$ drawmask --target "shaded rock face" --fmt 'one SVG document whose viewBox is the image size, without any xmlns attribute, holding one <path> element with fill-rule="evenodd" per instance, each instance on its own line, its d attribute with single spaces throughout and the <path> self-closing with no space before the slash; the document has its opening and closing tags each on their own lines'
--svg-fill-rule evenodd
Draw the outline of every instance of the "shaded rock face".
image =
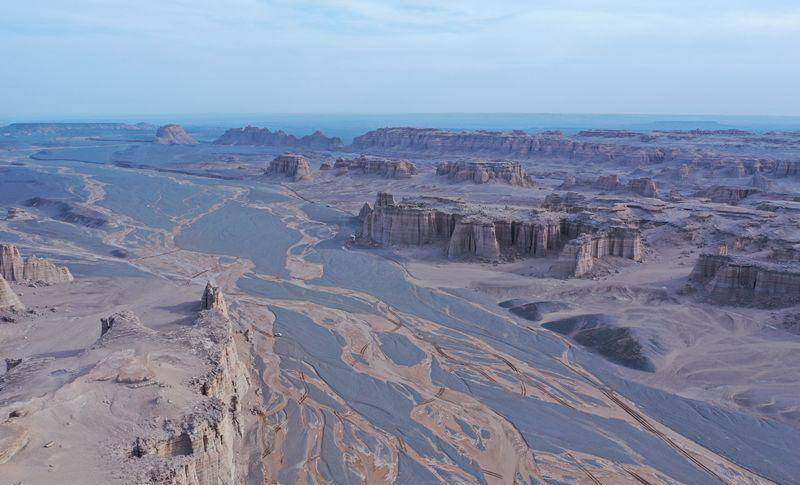
<svg viewBox="0 0 800 485">
<path fill-rule="evenodd" d="M 337 158 L 333 166 L 338 172 L 355 173 L 366 175 L 374 175 L 386 178 L 401 179 L 409 178 L 417 174 L 417 169 L 415 164 L 406 160 L 387 159 L 362 155 L 356 158 Z"/>
<path fill-rule="evenodd" d="M 609 230 L 591 234 L 585 233 L 567 242 L 552 269 L 554 273 L 563 277 L 578 277 L 590 272 L 598 260 L 610 256 L 615 256 L 636 261 L 642 261 L 643 248 L 640 231 L 629 228 L 613 228 Z"/>
<path fill-rule="evenodd" d="M 710 198 L 713 202 L 724 203 L 734 205 L 746 198 L 761 191 L 759 189 L 750 187 L 736 187 L 714 186 L 696 193 L 696 196 Z"/>
<path fill-rule="evenodd" d="M 659 198 L 659 193 L 655 181 L 649 178 L 638 178 L 630 180 L 627 184 L 623 184 L 618 174 L 612 174 L 598 176 L 596 180 L 578 179 L 573 176 L 567 177 L 558 188 L 564 190 L 583 187 L 606 192 L 629 192 L 646 197 Z"/>
<path fill-rule="evenodd" d="M 610 317 L 600 314 L 590 314 L 571 317 L 544 323 L 542 327 L 569 337 L 577 343 L 601 355 L 610 361 L 632 369 L 648 372 L 655 372 L 655 366 L 651 360 L 645 353 L 645 349 L 631 328 L 616 326 Z"/>
<path fill-rule="evenodd" d="M 6 218 L 5 219 L 9 221 L 29 220 L 34 218 L 32 215 L 23 209 L 13 207 L 8 209 Z"/>
<path fill-rule="evenodd" d="M 164 145 L 195 145 L 199 143 L 186 132 L 182 126 L 175 124 L 168 124 L 158 128 L 154 141 L 154 143 Z"/>
<path fill-rule="evenodd" d="M 614 228 L 601 232 L 591 224 L 557 215 L 543 215 L 531 220 L 513 220 L 495 219 L 482 215 L 466 215 L 437 208 L 422 203 L 408 202 L 395 203 L 391 194 L 379 193 L 373 209 L 362 208 L 362 226 L 357 238 L 364 242 L 381 245 L 418 245 L 443 244 L 447 257 L 452 260 L 474 258 L 493 261 L 506 257 L 543 257 L 565 251 L 563 260 L 558 268 L 565 276 L 578 276 L 589 270 L 597 259 L 609 256 L 615 256 L 640 261 L 642 256 L 641 236 L 638 230 L 626 228 Z M 585 233 L 590 233 L 571 246 L 567 242 L 575 239 Z M 570 269 L 566 269 L 568 261 Z"/>
<path fill-rule="evenodd" d="M 271 161 L 267 170 L 267 175 L 290 177 L 295 181 L 306 180 L 311 177 L 311 169 L 308 160 L 302 156 L 294 154 L 285 154 L 277 157 Z"/>
<path fill-rule="evenodd" d="M 776 264 L 722 254 L 701 254 L 690 276 L 690 281 L 700 285 L 712 299 L 720 303 L 745 306 L 768 307 L 785 306 L 800 303 L 800 264 Z"/>
<path fill-rule="evenodd" d="M 468 161 L 442 162 L 437 166 L 436 175 L 447 176 L 452 182 L 470 182 L 479 184 L 495 182 L 518 186 L 529 186 L 534 185 L 530 177 L 518 162 L 497 160 L 499 161 Z"/>
<path fill-rule="evenodd" d="M 543 319 L 546 314 L 571 308 L 572 307 L 569 303 L 554 301 L 527 302 L 520 300 L 507 300 L 499 303 L 500 307 L 508 309 L 512 314 L 533 322 L 537 322 Z"/>
<path fill-rule="evenodd" d="M 214 286 L 209 281 L 205 288 L 201 303 L 201 310 L 219 310 L 224 316 L 228 317 L 228 307 L 223 294 L 219 288 Z"/>
<path fill-rule="evenodd" d="M 247 126 L 243 128 L 235 128 L 227 130 L 221 137 L 213 142 L 218 145 L 245 145 L 302 148 L 322 150 L 337 150 L 343 147 L 341 139 L 337 137 L 327 137 L 322 132 L 318 131 L 300 138 L 288 134 L 281 130 L 273 132 L 266 128 L 259 128 L 251 126 Z"/>
<path fill-rule="evenodd" d="M 681 152 L 677 149 L 629 146 L 618 144 L 605 144 L 588 141 L 574 140 L 564 137 L 559 134 L 547 133 L 532 135 L 522 131 L 501 132 L 483 131 L 470 131 L 458 132 L 442 130 L 400 127 L 398 128 L 384 128 L 369 132 L 354 139 L 350 148 L 363 151 L 404 153 L 405 152 L 489 154 L 502 157 L 507 156 L 529 158 L 540 156 L 599 161 L 611 161 L 644 164 L 658 163 L 673 159 Z"/>
<path fill-rule="evenodd" d="M 24 262 L 18 249 L 14 244 L 0 244 L 0 274 L 5 280 L 15 283 L 40 284 L 47 285 L 70 282 L 73 278 L 68 268 L 55 265 L 50 261 L 31 255 Z"/>
<path fill-rule="evenodd" d="M 12 308 L 21 310 L 25 308 L 24 306 L 17 296 L 13 291 L 7 281 L 0 275 L 0 310 L 5 309 Z"/>
</svg>

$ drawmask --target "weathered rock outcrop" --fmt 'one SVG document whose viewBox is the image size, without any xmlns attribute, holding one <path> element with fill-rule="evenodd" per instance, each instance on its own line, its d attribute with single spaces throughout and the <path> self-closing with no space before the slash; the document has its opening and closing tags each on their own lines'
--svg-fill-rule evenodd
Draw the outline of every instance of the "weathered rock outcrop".
<svg viewBox="0 0 800 485">
<path fill-rule="evenodd" d="M 49 285 L 72 281 L 73 277 L 68 268 L 56 265 L 49 261 L 32 255 L 23 261 L 18 248 L 12 244 L 0 244 L 0 275 L 8 281 L 15 283 L 40 284 Z"/>
<path fill-rule="evenodd" d="M 490 214 L 475 210 L 460 202 L 447 199 L 431 198 L 395 203 L 391 194 L 379 193 L 374 208 L 362 207 L 362 228 L 357 236 L 362 242 L 380 245 L 419 245 L 442 244 L 449 259 L 477 259 L 494 261 L 503 258 L 528 257 L 541 257 L 556 254 L 564 248 L 567 252 L 558 268 L 562 274 L 579 275 L 589 270 L 596 260 L 610 255 L 640 261 L 642 256 L 642 241 L 638 230 L 619 227 L 604 229 L 595 222 L 563 214 L 541 213 L 518 218 Z M 572 268 L 560 270 L 565 261 L 569 261 Z M 573 247 L 566 242 L 576 240 Z M 579 238 L 583 233 L 588 240 Z"/>
<path fill-rule="evenodd" d="M 791 305 L 800 302 L 800 264 L 776 264 L 723 254 L 702 254 L 698 259 L 689 280 L 700 285 L 712 299 L 721 303 L 737 305 L 748 305 L 764 307 Z"/>
<path fill-rule="evenodd" d="M 571 139 L 552 133 L 529 134 L 523 131 L 500 132 L 486 131 L 464 131 L 460 132 L 432 129 L 400 127 L 379 129 L 354 138 L 350 149 L 369 152 L 396 153 L 421 152 L 443 154 L 488 154 L 501 157 L 520 157 L 524 158 L 549 157 L 598 161 L 611 161 L 644 164 L 658 163 L 673 159 L 680 153 L 679 149 L 634 146 L 611 143 L 600 143 Z"/>
<path fill-rule="evenodd" d="M 649 178 L 638 178 L 629 181 L 627 186 L 629 191 L 645 197 L 658 198 L 659 194 L 655 181 Z"/>
<path fill-rule="evenodd" d="M 311 169 L 308 161 L 304 156 L 293 154 L 285 154 L 276 157 L 271 161 L 267 170 L 266 175 L 290 177 L 297 181 L 309 179 L 311 176 Z"/>
<path fill-rule="evenodd" d="M 337 158 L 333 166 L 337 173 L 356 173 L 364 175 L 375 175 L 387 178 L 400 179 L 409 178 L 417 174 L 417 169 L 415 164 L 407 160 L 389 159 L 362 155 L 356 158 Z"/>
<path fill-rule="evenodd" d="M 246 145 L 300 148 L 320 150 L 337 150 L 343 147 L 341 139 L 337 137 L 328 137 L 319 131 L 299 138 L 288 134 L 281 130 L 273 132 L 266 128 L 259 128 L 251 126 L 229 129 L 213 143 L 220 145 Z"/>
<path fill-rule="evenodd" d="M 615 256 L 641 262 L 643 253 L 641 235 L 638 230 L 620 227 L 596 233 L 585 233 L 567 242 L 552 269 L 553 273 L 566 277 L 579 277 L 591 271 L 597 261 L 608 256 Z"/>
<path fill-rule="evenodd" d="M 495 182 L 518 186 L 528 186 L 533 185 L 533 181 L 518 162 L 500 160 L 490 161 L 478 161 L 471 161 L 442 162 L 437 166 L 436 175 L 447 176 L 452 182 L 470 182 L 479 184 Z"/>
<path fill-rule="evenodd" d="M 154 143 L 164 145 L 195 145 L 199 143 L 187 133 L 181 125 L 173 124 L 168 124 L 158 128 L 155 136 Z"/>
<path fill-rule="evenodd" d="M 219 310 L 224 316 L 228 317 L 228 307 L 223 294 L 219 288 L 212 285 L 209 281 L 205 288 L 201 301 L 201 310 Z"/>
<path fill-rule="evenodd" d="M 60 200 L 49 199 L 40 197 L 35 197 L 21 202 L 24 206 L 37 209 L 56 220 L 60 221 L 92 228 L 102 228 L 108 225 L 109 222 L 106 216 L 97 211 L 73 205 L 73 204 Z"/>
<path fill-rule="evenodd" d="M 32 215 L 23 209 L 19 208 L 12 207 L 8 209 L 7 214 L 5 219 L 9 221 L 14 221 L 29 220 L 34 219 L 33 215 Z"/>
<path fill-rule="evenodd" d="M 714 202 L 723 203 L 734 205 L 746 198 L 761 191 L 759 189 L 751 187 L 738 187 L 714 186 L 696 193 L 696 196 L 701 197 L 706 197 L 710 199 Z"/>
<path fill-rule="evenodd" d="M 21 310 L 25 308 L 24 306 L 5 279 L 0 275 L 0 310 L 5 309 L 12 308 Z"/>
</svg>

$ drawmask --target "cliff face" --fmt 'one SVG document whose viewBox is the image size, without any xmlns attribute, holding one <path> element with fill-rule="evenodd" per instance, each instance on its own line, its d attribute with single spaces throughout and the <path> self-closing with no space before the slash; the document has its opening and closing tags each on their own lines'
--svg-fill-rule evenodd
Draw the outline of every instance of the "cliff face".
<svg viewBox="0 0 800 485">
<path fill-rule="evenodd" d="M 699 192 L 696 195 L 700 197 L 707 197 L 714 202 L 730 204 L 734 205 L 746 198 L 761 191 L 759 189 L 751 187 L 737 187 L 715 186 Z"/>
<path fill-rule="evenodd" d="M 609 256 L 615 256 L 636 261 L 642 261 L 642 246 L 641 237 L 638 231 L 628 228 L 612 228 L 611 230 L 593 234 L 585 233 L 567 242 L 552 270 L 555 273 L 564 277 L 579 277 L 590 271 L 599 259 Z"/>
<path fill-rule="evenodd" d="M 454 162 L 442 162 L 437 166 L 436 175 L 447 176 L 452 182 L 470 182 L 479 184 L 495 182 L 518 186 L 529 186 L 533 184 L 531 179 L 518 162 L 506 161 L 458 161 Z"/>
<path fill-rule="evenodd" d="M 38 258 L 31 254 L 24 262 L 18 249 L 14 244 L 0 244 L 0 275 L 9 282 L 20 283 L 50 285 L 72 281 L 73 277 L 68 268 L 58 266 L 47 260 Z"/>
<path fill-rule="evenodd" d="M 223 294 L 218 287 L 213 286 L 209 281 L 205 288 L 201 301 L 201 310 L 219 310 L 224 316 L 228 317 L 228 307 Z"/>
<path fill-rule="evenodd" d="M 520 220 L 489 216 L 484 214 L 466 214 L 417 202 L 395 203 L 391 194 L 379 193 L 374 208 L 362 207 L 362 227 L 357 237 L 362 241 L 380 245 L 418 245 L 443 244 L 448 259 L 476 259 L 494 261 L 504 258 L 525 257 L 544 257 L 562 252 L 563 259 L 557 269 L 565 275 L 579 276 L 588 271 L 597 259 L 612 256 L 640 261 L 643 255 L 640 231 L 627 228 L 613 228 L 603 231 L 588 223 L 562 215 L 543 214 L 529 220 Z M 568 260 L 572 266 L 567 269 L 565 264 Z M 581 270 L 575 270 L 576 263 Z"/>
<path fill-rule="evenodd" d="M 702 286 L 713 299 L 721 303 L 737 305 L 749 305 L 761 307 L 783 306 L 797 303 L 800 299 L 800 266 L 789 264 L 774 264 L 726 255 L 704 254 L 699 257 L 690 276 L 691 281 Z"/>
<path fill-rule="evenodd" d="M 13 308 L 21 310 L 25 308 L 24 306 L 5 279 L 0 275 L 0 310 L 4 309 Z"/>
<path fill-rule="evenodd" d="M 304 157 L 294 154 L 285 154 L 277 157 L 271 161 L 267 170 L 267 175 L 290 177 L 296 181 L 305 180 L 311 177 L 311 169 L 308 160 Z"/>
<path fill-rule="evenodd" d="M 409 178 L 417 174 L 417 170 L 416 165 L 409 161 L 403 160 L 397 160 L 374 157 L 362 156 L 355 158 L 337 158 L 333 166 L 339 174 L 348 173 L 357 173 L 365 175 L 377 175 L 385 178 L 400 179 Z"/>
<path fill-rule="evenodd" d="M 300 148 L 322 150 L 338 150 L 344 147 L 340 137 L 328 137 L 319 131 L 299 138 L 288 134 L 281 130 L 273 132 L 266 128 L 259 128 L 251 126 L 247 126 L 243 128 L 235 128 L 227 130 L 221 137 L 214 141 L 214 144 L 223 145 L 246 145 Z"/>
<path fill-rule="evenodd" d="M 651 147 L 640 147 L 573 140 L 557 134 L 541 134 L 533 135 L 520 131 L 504 132 L 474 131 L 456 132 L 433 129 L 405 128 L 385 128 L 369 132 L 354 139 L 351 148 L 359 151 L 396 152 L 461 153 L 470 154 L 479 153 L 527 158 L 539 156 L 560 157 L 571 159 L 626 162 L 647 164 L 661 162 L 672 159 L 678 154 L 679 150 Z"/>
<path fill-rule="evenodd" d="M 596 180 L 578 179 L 573 176 L 567 177 L 559 187 L 561 190 L 566 190 L 583 187 L 606 192 L 628 192 L 646 197 L 657 198 L 660 196 L 655 182 L 650 178 L 637 178 L 631 180 L 625 185 L 617 174 L 611 174 L 598 176 Z"/>
<path fill-rule="evenodd" d="M 629 181 L 628 186 L 628 190 L 641 196 L 653 198 L 659 198 L 659 193 L 655 181 L 649 178 L 638 178 Z"/>
<path fill-rule="evenodd" d="M 158 128 L 155 138 L 154 143 L 165 145 L 195 145 L 199 143 L 186 132 L 182 126 L 175 124 L 168 124 Z"/>
</svg>

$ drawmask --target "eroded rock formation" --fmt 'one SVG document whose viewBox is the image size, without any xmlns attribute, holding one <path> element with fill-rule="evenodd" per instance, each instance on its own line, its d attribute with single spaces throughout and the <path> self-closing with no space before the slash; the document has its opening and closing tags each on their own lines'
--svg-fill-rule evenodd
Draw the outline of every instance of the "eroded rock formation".
<svg viewBox="0 0 800 485">
<path fill-rule="evenodd" d="M 158 128 L 155 136 L 154 143 L 164 145 L 195 145 L 199 143 L 186 132 L 182 126 L 177 124 L 168 124 Z"/>
<path fill-rule="evenodd" d="M 659 194 L 656 183 L 650 178 L 638 178 L 629 181 L 628 186 L 628 190 L 634 193 L 645 197 L 658 198 Z"/>
<path fill-rule="evenodd" d="M 259 128 L 251 126 L 229 129 L 213 143 L 220 145 L 246 145 L 299 148 L 322 150 L 337 150 L 343 147 L 341 139 L 337 137 L 327 137 L 322 132 L 318 131 L 300 138 L 288 134 L 281 130 L 273 132 L 266 128 Z"/>
<path fill-rule="evenodd" d="M 24 306 L 17 296 L 13 291 L 7 281 L 0 275 L 0 310 L 12 308 L 20 310 L 25 308 Z"/>
<path fill-rule="evenodd" d="M 295 181 L 305 180 L 311 178 L 311 169 L 308 160 L 303 156 L 295 154 L 285 154 L 276 157 L 271 161 L 267 170 L 266 175 L 290 177 Z"/>
<path fill-rule="evenodd" d="M 475 258 L 482 260 L 495 261 L 503 258 L 551 256 L 562 252 L 562 256 L 555 268 L 561 276 L 579 276 L 589 271 L 597 260 L 610 256 L 616 256 L 637 261 L 642 260 L 642 242 L 639 230 L 623 227 L 606 227 L 593 221 L 561 213 L 492 214 L 455 200 L 429 197 L 395 203 L 391 194 L 379 193 L 374 208 L 362 207 L 362 226 L 357 239 L 370 244 L 387 245 L 420 245 L 439 244 L 444 246 L 446 255 L 450 260 Z"/>
<path fill-rule="evenodd" d="M 738 203 L 742 200 L 752 195 L 760 192 L 760 189 L 749 187 L 738 187 L 714 186 L 696 193 L 696 196 L 709 198 L 712 202 L 724 203 L 734 205 Z"/>
<path fill-rule="evenodd" d="M 518 186 L 528 186 L 533 185 L 533 181 L 518 162 L 500 160 L 490 161 L 473 160 L 463 161 L 442 162 L 437 166 L 436 175 L 447 176 L 452 182 L 470 182 L 479 184 L 495 182 Z"/>
<path fill-rule="evenodd" d="M 503 157 L 505 156 L 529 158 L 541 156 L 572 159 L 626 162 L 641 164 L 659 163 L 675 158 L 681 150 L 669 148 L 632 146 L 612 143 L 601 143 L 569 139 L 559 134 L 548 133 L 532 134 L 517 130 L 508 132 L 478 131 L 466 131 L 460 132 L 432 129 L 400 127 L 398 128 L 384 128 L 369 132 L 354 139 L 351 149 L 370 152 L 405 153 L 409 152 L 487 154 Z"/>
<path fill-rule="evenodd" d="M 212 285 L 209 281 L 205 288 L 201 301 L 201 310 L 219 310 L 224 316 L 228 317 L 228 307 L 223 294 L 219 288 Z"/>
<path fill-rule="evenodd" d="M 58 266 L 47 260 L 32 255 L 23 261 L 22 257 L 17 247 L 12 244 L 0 244 L 0 276 L 10 282 L 43 285 L 50 285 L 72 281 L 73 277 L 67 267 Z"/>
<path fill-rule="evenodd" d="M 698 259 L 689 280 L 700 285 L 711 298 L 721 303 L 737 305 L 748 305 L 766 307 L 791 305 L 800 301 L 800 264 L 777 264 L 724 254 L 702 254 Z"/>
<path fill-rule="evenodd" d="M 375 175 L 383 177 L 396 179 L 409 178 L 417 174 L 417 169 L 414 163 L 406 160 L 390 159 L 362 155 L 356 158 L 337 158 L 333 167 L 339 174 L 348 173 L 354 173 L 366 175 Z"/>
</svg>

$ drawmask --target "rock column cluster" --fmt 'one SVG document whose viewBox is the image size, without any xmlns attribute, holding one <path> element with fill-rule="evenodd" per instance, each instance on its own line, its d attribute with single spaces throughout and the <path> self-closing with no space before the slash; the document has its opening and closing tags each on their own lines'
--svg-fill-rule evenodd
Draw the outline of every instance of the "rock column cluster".
<svg viewBox="0 0 800 485">
<path fill-rule="evenodd" d="M 73 277 L 68 268 L 56 265 L 49 261 L 32 255 L 23 260 L 18 248 L 12 244 L 0 244 L 0 275 L 9 282 L 31 284 L 50 285 L 72 281 Z"/>
</svg>

